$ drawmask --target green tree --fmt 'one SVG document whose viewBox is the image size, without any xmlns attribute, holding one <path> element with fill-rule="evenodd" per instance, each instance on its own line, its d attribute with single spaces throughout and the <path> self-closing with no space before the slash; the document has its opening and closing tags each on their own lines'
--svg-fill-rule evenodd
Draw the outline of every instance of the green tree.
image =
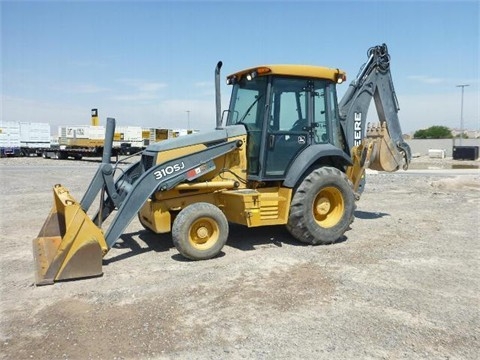
<svg viewBox="0 0 480 360">
<path fill-rule="evenodd" d="M 414 134 L 414 138 L 417 139 L 437 139 L 452 138 L 452 134 L 450 129 L 448 127 L 444 126 L 432 126 L 426 129 L 417 130 Z"/>
</svg>

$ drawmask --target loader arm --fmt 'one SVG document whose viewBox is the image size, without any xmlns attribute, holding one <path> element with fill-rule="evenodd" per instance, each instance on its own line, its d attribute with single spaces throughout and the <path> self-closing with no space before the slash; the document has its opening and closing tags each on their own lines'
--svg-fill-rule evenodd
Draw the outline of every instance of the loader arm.
<svg viewBox="0 0 480 360">
<path fill-rule="evenodd" d="M 104 166 L 99 169 L 101 172 L 103 180 L 103 190 L 105 194 L 101 198 L 100 205 L 97 212 L 93 218 L 94 223 L 99 227 L 101 227 L 103 222 L 114 210 L 119 208 L 125 199 L 132 186 L 136 181 L 144 172 L 142 163 L 138 161 L 122 171 L 122 174 L 114 182 L 113 177 L 114 172 L 112 166 Z"/>
<path fill-rule="evenodd" d="M 215 159 L 237 149 L 242 145 L 242 141 L 231 141 L 212 146 L 204 150 L 177 158 L 154 166 L 146 171 L 132 184 L 130 189 L 126 190 L 127 194 L 119 204 L 118 212 L 105 233 L 105 240 L 108 247 L 112 247 L 137 213 L 152 194 L 157 191 L 168 191 L 184 181 L 191 181 L 215 169 L 214 159 Z M 173 173 L 169 174 L 164 169 L 174 169 Z M 112 194 L 108 194 L 110 198 L 117 193 Z M 105 212 L 102 217 L 106 215 Z"/>
<path fill-rule="evenodd" d="M 339 104 L 340 121 L 345 137 L 346 144 L 352 155 L 353 165 L 347 171 L 356 191 L 366 168 L 384 171 L 395 171 L 401 168 L 407 169 L 411 159 L 411 151 L 409 145 L 404 141 L 398 116 L 399 106 L 394 87 L 390 70 L 390 57 L 387 46 L 383 44 L 369 49 L 367 62 L 363 66 L 356 78 L 350 85 Z M 379 120 L 379 124 L 366 124 L 367 113 L 373 97 Z"/>
<path fill-rule="evenodd" d="M 101 164 L 97 170 L 86 191 L 80 203 L 83 210 L 86 212 L 93 202 L 95 198 L 105 184 L 105 175 L 109 173 L 113 178 L 113 173 L 112 168 L 110 164 L 112 151 L 114 134 L 115 130 L 115 118 L 107 118 L 107 123 L 105 135 L 105 140 L 103 149 L 102 160 Z"/>
<path fill-rule="evenodd" d="M 191 181 L 215 169 L 215 159 L 237 149 L 243 145 L 242 141 L 235 140 L 217 143 L 197 152 L 158 164 L 145 171 L 140 161 L 127 168 L 118 179 L 114 181 L 114 170 L 105 155 L 100 166 L 80 203 L 76 201 L 62 185 L 54 185 L 54 205 L 37 238 L 33 240 L 33 250 L 37 285 L 53 284 L 54 281 L 98 276 L 102 274 L 102 259 L 115 243 L 150 196 L 157 191 L 166 191 L 173 188 L 182 182 Z M 100 191 L 101 192 L 100 207 L 92 221 L 86 213 Z M 116 214 L 105 233 L 100 229 L 101 223 L 117 208 Z M 107 133 L 113 136 L 115 124 L 114 119 L 109 119 Z"/>
</svg>

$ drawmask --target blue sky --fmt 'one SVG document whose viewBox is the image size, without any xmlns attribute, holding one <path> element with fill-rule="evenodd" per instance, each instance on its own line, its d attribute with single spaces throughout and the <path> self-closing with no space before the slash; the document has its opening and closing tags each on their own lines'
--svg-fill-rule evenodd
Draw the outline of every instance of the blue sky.
<svg viewBox="0 0 480 360">
<path fill-rule="evenodd" d="M 186 128 L 189 115 L 191 127 L 205 131 L 215 127 L 214 83 L 214 67 L 219 60 L 223 60 L 222 78 L 235 71 L 260 64 L 281 63 L 313 64 L 339 68 L 347 71 L 348 83 L 355 77 L 360 67 L 366 60 L 367 48 L 386 42 L 392 58 L 392 73 L 401 109 L 399 115 L 404 133 L 434 125 L 444 125 L 456 129 L 460 125 L 461 91 L 456 85 L 469 84 L 464 93 L 464 128 L 480 129 L 479 101 L 480 1 L 418 1 L 82 1 L 1 1 L 1 121 L 49 122 L 56 132 L 57 125 L 90 124 L 90 108 L 98 108 L 101 121 L 114 116 L 120 126 L 135 125 L 147 127 Z M 222 85 L 223 109 L 228 105 L 230 87 Z M 338 89 L 340 97 L 347 88 L 345 84 Z M 369 114 L 374 113 L 373 103 Z"/>
</svg>

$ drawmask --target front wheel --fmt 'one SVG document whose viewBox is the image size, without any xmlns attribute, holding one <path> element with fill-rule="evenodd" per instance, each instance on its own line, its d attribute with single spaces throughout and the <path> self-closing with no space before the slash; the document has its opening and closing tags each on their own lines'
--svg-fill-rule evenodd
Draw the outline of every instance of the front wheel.
<svg viewBox="0 0 480 360">
<path fill-rule="evenodd" d="M 323 167 L 313 171 L 301 183 L 294 195 L 291 204 L 287 228 L 292 235 L 297 239 L 302 242 L 310 244 L 329 244 L 335 242 L 346 232 L 354 218 L 354 212 L 356 208 L 354 194 L 351 184 L 345 174 L 336 168 L 330 167 Z"/>
<path fill-rule="evenodd" d="M 185 257 L 192 260 L 203 260 L 212 258 L 218 255 L 228 239 L 228 222 L 222 211 L 212 204 L 206 203 L 195 203 L 186 207 L 178 214 L 173 223 L 172 228 L 172 236 L 173 242 L 178 251 Z"/>
</svg>

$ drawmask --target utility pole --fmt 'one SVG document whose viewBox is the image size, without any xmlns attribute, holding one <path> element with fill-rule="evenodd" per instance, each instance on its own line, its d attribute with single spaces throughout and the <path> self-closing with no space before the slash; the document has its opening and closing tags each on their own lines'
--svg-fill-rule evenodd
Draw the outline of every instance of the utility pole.
<svg viewBox="0 0 480 360">
<path fill-rule="evenodd" d="M 462 145 L 463 133 L 463 126 L 464 128 L 463 119 L 463 113 L 464 95 L 464 88 L 470 86 L 467 84 L 461 84 L 456 86 L 457 87 L 461 87 L 461 106 L 460 125 L 460 146 Z"/>
<path fill-rule="evenodd" d="M 187 112 L 187 130 L 191 129 L 190 128 L 190 110 L 185 111 Z"/>
</svg>

